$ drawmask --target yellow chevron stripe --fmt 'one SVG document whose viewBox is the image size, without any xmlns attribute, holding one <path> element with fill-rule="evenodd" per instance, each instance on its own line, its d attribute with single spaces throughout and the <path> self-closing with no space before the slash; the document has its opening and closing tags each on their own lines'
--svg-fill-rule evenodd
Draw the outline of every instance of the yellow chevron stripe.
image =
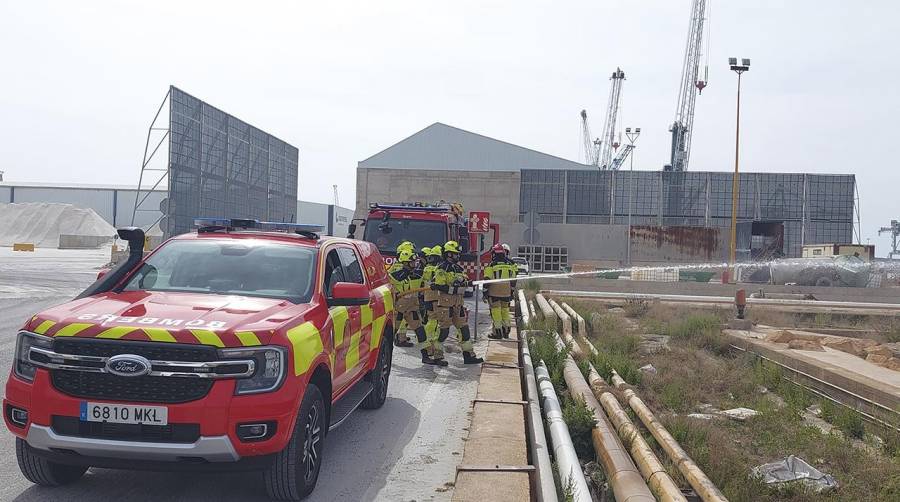
<svg viewBox="0 0 900 502">
<path fill-rule="evenodd" d="M 64 327 L 57 331 L 54 335 L 56 337 L 60 337 L 73 336 L 88 328 L 93 326 L 93 324 L 81 323 L 74 323 Z"/>
<path fill-rule="evenodd" d="M 257 346 L 261 345 L 261 342 L 257 336 L 257 335 L 252 332 L 236 332 L 235 335 L 239 340 L 243 346 Z"/>
<path fill-rule="evenodd" d="M 362 305 L 361 308 L 361 328 L 364 329 L 372 324 L 373 317 L 373 312 L 372 308 L 368 305 Z"/>
<path fill-rule="evenodd" d="M 210 345 L 222 348 L 224 347 L 224 344 L 219 336 L 215 332 L 207 330 L 190 330 L 200 343 L 206 345 Z"/>
<path fill-rule="evenodd" d="M 371 344 L 371 350 L 376 350 L 380 345 L 381 338 L 383 335 L 385 324 L 386 315 L 382 315 L 375 319 L 373 323 L 372 329 Z"/>
<path fill-rule="evenodd" d="M 51 327 L 55 325 L 54 321 L 45 320 L 35 328 L 34 332 L 38 334 L 45 334 Z"/>
<path fill-rule="evenodd" d="M 312 322 L 306 322 L 289 330 L 285 333 L 292 345 L 293 358 L 294 364 L 294 373 L 298 376 L 304 374 L 309 370 L 312 363 L 318 354 L 322 353 L 324 349 L 319 331 Z"/>
<path fill-rule="evenodd" d="M 177 341 L 174 337 L 168 330 L 159 328 L 141 328 L 144 332 L 152 341 L 163 342 L 175 342 Z"/>
<path fill-rule="evenodd" d="M 96 338 L 114 339 L 118 339 L 124 336 L 129 333 L 137 330 L 137 328 L 126 326 L 117 326 L 105 330 L 97 335 L 96 334 Z"/>
<path fill-rule="evenodd" d="M 391 313 L 394 309 L 394 304 L 393 297 L 390 287 L 386 286 L 381 286 L 375 289 L 382 294 L 384 306 L 385 313 Z"/>
<path fill-rule="evenodd" d="M 332 320 L 334 335 L 334 348 L 340 347 L 343 342 L 345 329 L 348 323 L 349 316 L 348 307 L 340 306 L 338 307 L 334 307 L 329 310 L 329 314 Z"/>
<path fill-rule="evenodd" d="M 349 348 L 345 358 L 345 366 L 347 371 L 351 370 L 358 364 L 360 357 L 360 352 L 359 348 L 361 336 L 361 332 L 357 332 L 351 335 Z"/>
</svg>

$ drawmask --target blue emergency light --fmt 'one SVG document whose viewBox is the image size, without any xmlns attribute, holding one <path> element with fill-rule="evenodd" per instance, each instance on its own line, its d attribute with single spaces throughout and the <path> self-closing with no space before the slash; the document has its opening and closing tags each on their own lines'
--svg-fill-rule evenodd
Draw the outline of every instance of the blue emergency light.
<svg viewBox="0 0 900 502">
<path fill-rule="evenodd" d="M 325 227 L 321 225 L 300 223 L 269 222 L 252 219 L 224 218 L 194 218 L 194 225 L 202 232 L 207 232 L 220 230 L 249 229 L 284 231 L 293 232 L 304 235 L 320 233 Z"/>
</svg>

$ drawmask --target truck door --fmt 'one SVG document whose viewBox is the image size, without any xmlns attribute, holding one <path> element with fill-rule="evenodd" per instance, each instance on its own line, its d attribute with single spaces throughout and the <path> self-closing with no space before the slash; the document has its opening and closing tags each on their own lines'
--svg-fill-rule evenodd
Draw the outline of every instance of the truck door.
<svg viewBox="0 0 900 502">
<path fill-rule="evenodd" d="M 350 335 L 349 342 L 344 358 L 345 364 L 348 373 L 348 377 L 352 382 L 365 369 L 370 349 L 373 317 L 372 298 L 372 289 L 371 284 L 369 288 L 370 300 L 368 305 L 352 307 L 350 314 L 350 319 L 353 330 Z M 361 284 L 365 284 L 366 280 L 361 266 L 361 262 L 356 250 L 350 247 L 341 247 L 337 249 L 345 272 L 345 281 Z"/>
<path fill-rule="evenodd" d="M 335 306 L 329 308 L 329 314 L 332 326 L 331 332 L 332 344 L 332 372 L 333 390 L 335 395 L 339 394 L 352 382 L 354 373 L 351 368 L 349 372 L 346 363 L 347 357 L 352 335 L 359 328 L 360 314 L 360 308 L 355 306 Z M 349 282 L 337 248 L 333 247 L 327 251 L 325 262 L 324 281 L 324 291 L 326 298 L 330 298 L 334 285 L 340 282 Z"/>
</svg>

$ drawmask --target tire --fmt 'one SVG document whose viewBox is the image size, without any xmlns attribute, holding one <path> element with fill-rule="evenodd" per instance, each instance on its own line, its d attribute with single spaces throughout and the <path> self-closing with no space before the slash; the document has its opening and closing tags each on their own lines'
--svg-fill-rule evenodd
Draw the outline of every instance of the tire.
<svg viewBox="0 0 900 502">
<path fill-rule="evenodd" d="M 386 400 L 392 363 L 392 344 L 386 341 L 384 341 L 380 350 L 379 357 L 376 366 L 369 375 L 369 380 L 373 385 L 373 390 L 359 406 L 365 409 L 377 409 L 383 406 Z"/>
<path fill-rule="evenodd" d="M 16 438 L 16 455 L 20 470 L 27 479 L 34 484 L 46 487 L 56 487 L 70 484 L 80 479 L 89 467 L 68 465 L 53 462 L 35 454 L 30 446 L 21 438 Z"/>
<path fill-rule="evenodd" d="M 323 459 L 324 440 L 328 427 L 329 420 L 326 414 L 325 403 L 321 392 L 315 384 L 309 384 L 300 407 L 292 435 L 286 447 L 278 453 L 272 464 L 264 473 L 265 484 L 269 497 L 274 500 L 299 501 L 309 495 L 315 487 Z"/>
</svg>

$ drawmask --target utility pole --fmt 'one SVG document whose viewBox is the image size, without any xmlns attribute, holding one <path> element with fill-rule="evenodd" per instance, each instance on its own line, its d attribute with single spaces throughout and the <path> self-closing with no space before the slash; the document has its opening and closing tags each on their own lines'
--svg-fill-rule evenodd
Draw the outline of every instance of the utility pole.
<svg viewBox="0 0 900 502">
<path fill-rule="evenodd" d="M 732 187 L 732 208 L 731 231 L 729 263 L 732 276 L 731 280 L 734 280 L 736 253 L 736 228 L 738 207 L 739 185 L 739 153 L 740 131 L 740 111 L 741 79 L 742 73 L 749 71 L 750 63 L 750 59 L 742 58 L 740 65 L 737 58 L 729 58 L 730 69 L 738 74 L 737 97 L 735 159 L 735 166 Z"/>
<path fill-rule="evenodd" d="M 627 266 L 631 267 L 631 239 L 632 211 L 635 187 L 636 184 L 633 175 L 633 166 L 634 154 L 632 154 L 629 160 L 630 165 L 629 169 L 630 173 L 629 178 L 630 188 L 628 214 L 628 228 L 626 238 L 627 252 L 626 260 Z M 641 132 L 641 128 L 636 128 L 633 130 L 629 126 L 624 130 L 629 142 L 630 151 L 634 149 L 634 144 Z"/>
</svg>

